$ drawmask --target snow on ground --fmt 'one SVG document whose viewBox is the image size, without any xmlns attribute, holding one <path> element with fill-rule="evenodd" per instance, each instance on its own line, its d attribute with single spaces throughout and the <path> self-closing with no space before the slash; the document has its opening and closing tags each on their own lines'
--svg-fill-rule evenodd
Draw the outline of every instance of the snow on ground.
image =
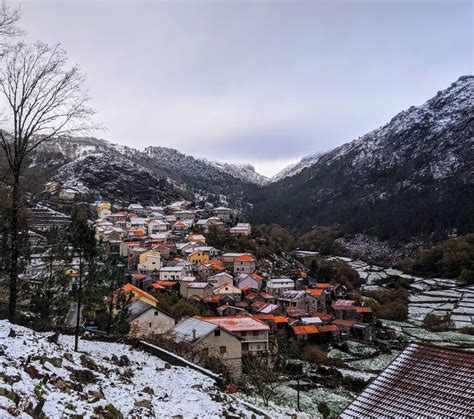
<svg viewBox="0 0 474 419">
<path fill-rule="evenodd" d="M 157 357 L 123 344 L 81 340 L 80 345 L 81 353 L 73 353 L 73 336 L 60 337 L 59 345 L 49 342 L 44 335 L 20 326 L 13 326 L 7 321 L 0 321 L 0 417 L 11 417 L 7 410 L 14 414 L 14 400 L 18 401 L 18 413 L 25 418 L 33 416 L 33 411 L 44 398 L 42 412 L 49 418 L 69 417 L 78 414 L 88 417 L 119 411 L 124 417 L 169 417 L 177 415 L 196 418 L 218 418 L 230 414 L 252 417 L 253 412 L 240 401 L 218 389 L 212 379 L 188 368 L 170 366 Z M 16 336 L 8 337 L 12 328 Z M 126 356 L 127 360 L 120 361 L 121 356 Z M 270 411 L 269 416 L 274 416 Z"/>
<path fill-rule="evenodd" d="M 379 372 L 386 368 L 399 354 L 400 352 L 394 350 L 389 354 L 382 354 L 375 357 L 353 361 L 347 363 L 348 366 L 355 369 L 364 371 L 369 372 Z"/>
</svg>

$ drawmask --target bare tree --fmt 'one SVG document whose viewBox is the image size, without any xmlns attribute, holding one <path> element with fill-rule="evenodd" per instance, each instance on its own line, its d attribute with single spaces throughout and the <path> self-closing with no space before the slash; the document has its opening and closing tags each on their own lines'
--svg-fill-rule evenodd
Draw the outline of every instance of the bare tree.
<svg viewBox="0 0 474 419">
<path fill-rule="evenodd" d="M 89 98 L 83 89 L 84 77 L 78 66 L 69 67 L 66 52 L 57 45 L 52 47 L 43 43 L 28 45 L 24 43 L 18 43 L 10 48 L 6 54 L 0 74 L 0 99 L 2 96 L 7 110 L 4 114 L 3 126 L 0 127 L 0 145 L 5 155 L 11 177 L 10 207 L 8 223 L 10 251 L 8 271 L 9 281 L 9 320 L 15 321 L 17 298 L 17 284 L 19 272 L 19 260 L 21 249 L 18 242 L 19 228 L 19 210 L 27 202 L 23 202 L 22 179 L 26 158 L 42 143 L 65 136 L 69 136 L 91 128 L 90 118 L 93 112 L 88 106 Z"/>
<path fill-rule="evenodd" d="M 250 353 L 243 355 L 242 360 L 246 379 L 252 390 L 256 395 L 260 397 L 266 406 L 268 406 L 270 400 L 274 397 L 282 383 L 281 380 L 282 371 L 280 362 L 276 362 L 271 365 L 269 364 L 269 360 L 264 356 L 254 355 Z"/>
<path fill-rule="evenodd" d="M 22 31 L 16 26 L 16 24 L 20 18 L 20 12 L 18 8 L 14 9 L 9 6 L 4 0 L 0 7 L 0 44 L 3 48 L 5 52 L 8 47 L 8 40 L 14 37 L 21 35 Z"/>
</svg>

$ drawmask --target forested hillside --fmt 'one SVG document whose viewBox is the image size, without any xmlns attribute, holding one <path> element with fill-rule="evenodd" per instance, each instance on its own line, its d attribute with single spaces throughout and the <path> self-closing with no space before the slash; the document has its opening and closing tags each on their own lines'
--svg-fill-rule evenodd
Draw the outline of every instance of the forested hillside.
<svg viewBox="0 0 474 419">
<path fill-rule="evenodd" d="M 472 109 L 474 77 L 464 76 L 421 106 L 411 108 L 398 114 L 388 123 L 356 140 L 321 156 L 314 165 L 305 169 L 295 176 L 283 179 L 263 189 L 263 199 L 256 201 L 251 217 L 254 222 L 279 223 L 295 231 L 306 231 L 317 225 L 340 225 L 345 232 L 364 232 L 386 239 L 400 239 L 433 234 L 441 237 L 447 233 L 473 231 L 474 223 L 474 158 L 473 131 L 474 121 Z"/>
</svg>

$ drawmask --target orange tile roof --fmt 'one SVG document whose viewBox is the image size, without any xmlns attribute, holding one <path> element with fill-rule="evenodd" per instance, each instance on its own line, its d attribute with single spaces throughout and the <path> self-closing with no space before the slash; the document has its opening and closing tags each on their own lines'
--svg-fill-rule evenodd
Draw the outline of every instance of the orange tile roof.
<svg viewBox="0 0 474 419">
<path fill-rule="evenodd" d="M 275 316 L 274 318 L 274 322 L 277 323 L 288 323 L 288 318 L 284 316 Z"/>
<path fill-rule="evenodd" d="M 152 287 L 155 288 L 162 288 L 173 287 L 176 283 L 176 281 L 155 281 L 152 283 Z"/>
<path fill-rule="evenodd" d="M 272 314 L 255 314 L 253 317 L 258 319 L 259 320 L 263 321 L 268 320 L 266 321 L 271 321 L 277 324 L 278 323 L 288 323 L 288 318 L 284 316 L 276 316 Z"/>
<path fill-rule="evenodd" d="M 234 262 L 253 262 L 255 260 L 253 256 L 249 255 L 242 255 L 234 258 Z"/>
<path fill-rule="evenodd" d="M 155 297 L 150 294 L 131 284 L 125 284 L 122 288 L 125 293 L 130 293 L 130 291 L 133 295 L 133 301 L 134 301 L 143 297 L 152 301 L 156 304 L 158 301 Z"/>
<path fill-rule="evenodd" d="M 330 324 L 332 325 L 324 325 L 318 326 L 319 331 L 323 333 L 324 332 L 338 332 L 339 330 L 339 328 L 334 324 Z"/>
<path fill-rule="evenodd" d="M 356 307 L 356 313 L 372 313 L 372 309 L 369 307 Z"/>
<path fill-rule="evenodd" d="M 334 287 L 333 286 L 333 285 L 329 283 L 316 283 L 316 288 L 321 289 L 325 289 Z"/>
<path fill-rule="evenodd" d="M 308 288 L 307 287 L 306 292 L 313 296 L 321 296 L 323 292 L 323 290 L 321 289 L 316 289 Z"/>
<path fill-rule="evenodd" d="M 319 333 L 319 332 L 316 326 L 312 325 L 308 326 L 293 326 L 292 328 L 294 333 L 297 335 L 315 334 Z"/>
<path fill-rule="evenodd" d="M 254 273 L 250 275 L 252 278 L 260 282 L 261 280 L 262 282 L 264 278 L 261 276 L 255 273 Z"/>
</svg>

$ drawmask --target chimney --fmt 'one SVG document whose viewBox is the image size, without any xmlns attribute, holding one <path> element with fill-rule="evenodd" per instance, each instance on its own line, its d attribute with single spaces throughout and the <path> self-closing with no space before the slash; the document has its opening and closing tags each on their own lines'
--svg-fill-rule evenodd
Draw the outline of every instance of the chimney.
<svg viewBox="0 0 474 419">
<path fill-rule="evenodd" d="M 192 329 L 193 339 L 193 341 L 196 340 L 196 329 Z"/>
</svg>

